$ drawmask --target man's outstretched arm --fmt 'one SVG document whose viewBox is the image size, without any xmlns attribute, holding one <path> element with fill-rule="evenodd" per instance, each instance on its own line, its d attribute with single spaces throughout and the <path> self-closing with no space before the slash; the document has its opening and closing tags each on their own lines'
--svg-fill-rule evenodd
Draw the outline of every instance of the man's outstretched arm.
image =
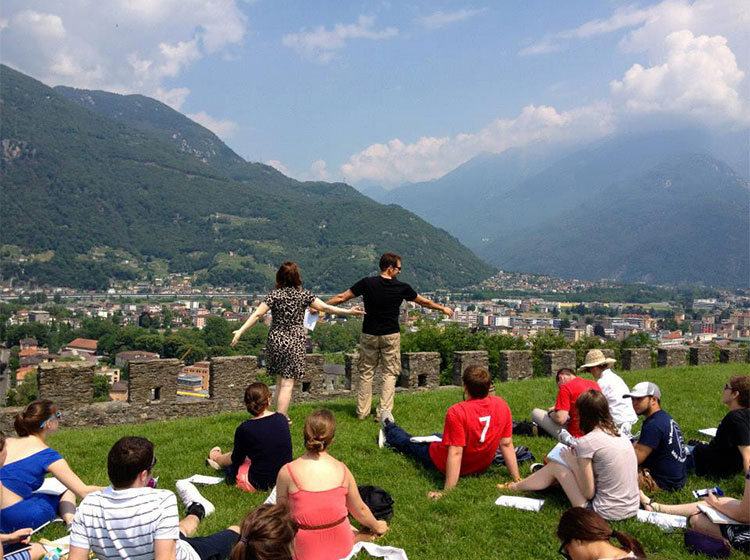
<svg viewBox="0 0 750 560">
<path fill-rule="evenodd" d="M 338 294 L 326 301 L 327 305 L 339 305 L 339 304 L 350 300 L 357 296 L 353 293 L 351 289 L 347 289 L 347 290 Z"/>
<path fill-rule="evenodd" d="M 421 306 L 433 309 L 440 311 L 450 317 L 453 315 L 453 311 L 450 307 L 444 306 L 434 302 L 431 300 L 420 295 L 418 295 L 413 301 Z"/>
</svg>

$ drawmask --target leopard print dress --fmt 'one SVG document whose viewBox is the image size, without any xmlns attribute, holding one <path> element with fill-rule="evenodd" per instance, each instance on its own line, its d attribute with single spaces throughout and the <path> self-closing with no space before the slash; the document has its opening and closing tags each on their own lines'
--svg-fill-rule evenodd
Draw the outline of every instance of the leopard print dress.
<svg viewBox="0 0 750 560">
<path fill-rule="evenodd" d="M 284 378 L 300 379 L 305 376 L 306 366 L 305 354 L 306 350 L 306 330 L 303 325 L 303 321 L 305 309 L 314 301 L 316 296 L 307 290 L 288 287 L 271 291 L 264 300 L 271 310 L 272 320 L 266 344 L 267 371 L 270 376 L 280 376 Z"/>
</svg>

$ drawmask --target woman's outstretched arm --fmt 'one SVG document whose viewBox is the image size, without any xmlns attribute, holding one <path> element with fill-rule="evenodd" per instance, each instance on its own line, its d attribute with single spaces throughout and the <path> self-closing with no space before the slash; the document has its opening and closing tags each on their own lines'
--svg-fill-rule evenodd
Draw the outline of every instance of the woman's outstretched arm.
<svg viewBox="0 0 750 560">
<path fill-rule="evenodd" d="M 244 332 L 255 324 L 259 318 L 269 311 L 268 305 L 263 301 L 258 307 L 241 327 L 233 332 L 234 336 L 230 344 L 233 348 L 238 343 L 240 338 Z"/>
<path fill-rule="evenodd" d="M 358 308 L 342 308 L 330 305 L 317 298 L 316 297 L 311 306 L 314 310 L 329 313 L 341 315 L 365 315 L 365 311 Z"/>
</svg>

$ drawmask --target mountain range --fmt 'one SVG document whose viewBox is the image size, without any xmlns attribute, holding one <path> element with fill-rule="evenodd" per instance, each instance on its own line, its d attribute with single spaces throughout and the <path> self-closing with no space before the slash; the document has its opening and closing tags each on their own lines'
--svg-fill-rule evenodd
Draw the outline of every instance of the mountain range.
<svg viewBox="0 0 750 560">
<path fill-rule="evenodd" d="M 487 261 L 503 269 L 595 280 L 606 278 L 620 281 L 674 284 L 693 283 L 746 288 L 750 286 L 750 185 L 745 177 L 716 157 L 716 141 L 706 134 L 692 129 L 614 135 L 566 154 L 543 145 L 509 150 L 500 154 L 482 154 L 443 177 L 429 182 L 406 185 L 389 191 L 372 188 L 365 192 L 382 202 L 399 204 L 455 235 Z M 740 133 L 730 138 L 740 146 L 747 145 L 747 134 Z M 746 160 L 738 159 L 740 166 L 747 167 Z"/>
<path fill-rule="evenodd" d="M 198 281 L 218 285 L 239 284 L 258 291 L 271 287 L 276 268 L 286 259 L 299 262 L 307 287 L 328 291 L 344 289 L 361 276 L 376 272 L 378 255 L 390 249 L 404 257 L 403 279 L 422 289 L 469 286 L 491 275 L 494 270 L 448 233 L 433 226 L 400 206 L 379 204 L 343 183 L 297 182 L 269 166 L 244 161 L 211 132 L 158 101 L 143 96 L 50 87 L 6 66 L 0 66 L 0 99 L 2 118 L 0 166 L 2 227 L 0 249 L 0 276 L 46 284 L 99 290 L 115 280 L 162 276 L 168 272 L 196 273 Z"/>
</svg>

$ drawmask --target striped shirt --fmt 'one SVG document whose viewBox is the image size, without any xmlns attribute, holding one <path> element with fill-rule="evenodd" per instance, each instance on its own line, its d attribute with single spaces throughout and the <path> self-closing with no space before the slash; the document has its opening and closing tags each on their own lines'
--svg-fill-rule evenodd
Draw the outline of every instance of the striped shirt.
<svg viewBox="0 0 750 560">
<path fill-rule="evenodd" d="M 99 560 L 139 559 L 146 560 L 154 558 L 154 540 L 176 540 L 176 560 L 200 560 L 198 555 L 188 543 L 180 539 L 179 520 L 176 497 L 171 491 L 147 487 L 116 490 L 111 487 L 91 493 L 78 505 L 70 533 L 70 542 L 72 546 L 91 550 Z"/>
</svg>

